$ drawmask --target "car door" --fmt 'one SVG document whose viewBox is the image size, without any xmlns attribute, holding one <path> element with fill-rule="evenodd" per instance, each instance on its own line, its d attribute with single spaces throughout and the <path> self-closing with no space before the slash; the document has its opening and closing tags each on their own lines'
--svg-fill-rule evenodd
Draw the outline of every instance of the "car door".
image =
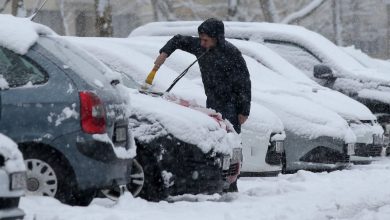
<svg viewBox="0 0 390 220">
<path fill-rule="evenodd" d="M 69 89 L 70 82 L 66 77 L 59 74 L 52 74 L 55 72 L 60 73 L 58 68 L 43 59 L 38 55 L 31 51 L 26 55 L 20 55 L 4 48 L 0 48 L 0 74 L 8 84 L 8 89 L 0 90 L 1 106 L 0 133 L 4 133 L 18 143 L 22 142 L 31 141 L 42 142 L 51 140 L 60 134 L 75 130 L 75 123 L 71 124 L 65 120 L 70 119 L 74 121 L 79 117 L 76 111 L 78 107 L 78 101 Z M 60 82 L 62 83 L 53 83 L 53 81 Z M 77 119 L 76 125 L 79 124 Z M 71 128 L 66 129 L 67 126 Z"/>
<path fill-rule="evenodd" d="M 323 64 L 323 61 L 317 56 L 309 50 L 302 46 L 292 42 L 275 40 L 264 40 L 265 45 L 277 53 L 282 57 L 299 69 L 303 71 L 306 75 L 315 80 L 318 81 L 318 79 L 314 78 L 313 71 L 315 65 Z"/>
</svg>

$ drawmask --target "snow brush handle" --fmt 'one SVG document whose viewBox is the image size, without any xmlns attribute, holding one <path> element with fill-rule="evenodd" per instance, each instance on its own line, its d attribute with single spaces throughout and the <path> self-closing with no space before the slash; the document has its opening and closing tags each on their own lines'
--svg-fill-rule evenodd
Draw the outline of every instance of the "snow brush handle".
<svg viewBox="0 0 390 220">
<path fill-rule="evenodd" d="M 152 85 L 153 81 L 158 70 L 157 68 L 153 68 L 149 74 L 148 75 L 145 81 L 145 83 L 150 84 L 148 85 Z"/>
</svg>

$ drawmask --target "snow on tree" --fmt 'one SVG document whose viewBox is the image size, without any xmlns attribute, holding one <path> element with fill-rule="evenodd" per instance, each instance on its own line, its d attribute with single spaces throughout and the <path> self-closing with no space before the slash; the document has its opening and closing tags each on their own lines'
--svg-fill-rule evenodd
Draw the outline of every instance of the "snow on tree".
<svg viewBox="0 0 390 220">
<path fill-rule="evenodd" d="M 24 1 L 22 0 L 12 0 L 12 13 L 14 16 L 21 17 L 26 17 L 27 15 L 27 13 L 24 7 Z"/>
</svg>

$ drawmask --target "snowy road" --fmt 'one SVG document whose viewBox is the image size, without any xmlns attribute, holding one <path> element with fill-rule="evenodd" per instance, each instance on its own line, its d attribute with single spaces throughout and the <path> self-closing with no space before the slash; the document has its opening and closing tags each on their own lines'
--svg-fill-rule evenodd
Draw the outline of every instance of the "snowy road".
<svg viewBox="0 0 390 220">
<path fill-rule="evenodd" d="M 303 171 L 290 175 L 282 175 L 270 178 L 241 178 L 239 182 L 239 193 L 228 194 L 223 196 L 218 195 L 206 196 L 202 195 L 177 198 L 175 203 L 162 202 L 158 203 L 152 203 L 126 195 L 116 204 L 106 199 L 95 199 L 89 207 L 72 207 L 64 205 L 51 198 L 27 197 L 22 199 L 21 206 L 27 213 L 27 220 L 31 220 L 35 216 L 37 220 L 69 220 L 73 219 L 84 220 L 138 219 L 143 220 L 155 219 L 162 220 L 184 219 L 189 220 L 195 219 L 230 220 L 253 219 L 311 219 L 319 220 L 326 219 L 373 219 L 386 220 L 390 219 L 390 159 L 386 158 L 367 166 L 355 166 L 348 170 L 325 173 L 314 173 Z"/>
</svg>

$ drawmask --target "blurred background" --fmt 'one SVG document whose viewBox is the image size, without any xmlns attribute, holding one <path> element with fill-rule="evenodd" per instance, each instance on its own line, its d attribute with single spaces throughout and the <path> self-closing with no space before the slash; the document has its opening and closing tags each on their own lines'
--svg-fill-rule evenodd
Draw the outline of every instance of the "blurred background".
<svg viewBox="0 0 390 220">
<path fill-rule="evenodd" d="M 119 37 L 127 37 L 134 28 L 143 24 L 154 21 L 195 20 L 203 20 L 210 17 L 215 17 L 223 20 L 242 21 L 262 21 L 300 25 L 323 35 L 338 45 L 343 46 L 353 45 L 371 56 L 384 59 L 390 59 L 390 0 L 249 0 L 49 0 L 33 21 L 49 26 L 60 35 Z M 44 0 L 0 0 L 0 13 L 23 17 L 30 16 Z"/>
</svg>

